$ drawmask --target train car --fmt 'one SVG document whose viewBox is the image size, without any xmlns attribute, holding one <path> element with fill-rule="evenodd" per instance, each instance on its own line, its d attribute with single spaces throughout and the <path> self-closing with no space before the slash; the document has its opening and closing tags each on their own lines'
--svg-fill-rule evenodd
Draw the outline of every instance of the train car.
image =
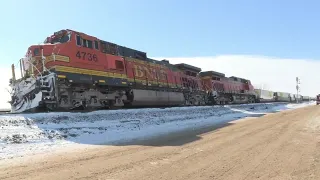
<svg viewBox="0 0 320 180">
<path fill-rule="evenodd" d="M 229 77 L 226 77 L 225 74 L 213 71 L 207 71 L 199 73 L 201 77 L 203 84 L 203 89 L 207 92 L 208 96 L 208 104 L 228 104 L 251 103 L 255 103 L 256 95 L 254 91 L 254 88 L 249 80 L 233 76 Z"/>
<path fill-rule="evenodd" d="M 33 45 L 29 47 L 25 57 L 20 60 L 21 65 L 20 67 L 22 78 L 16 79 L 13 65 L 13 77 L 10 84 L 12 91 L 12 101 L 11 99 L 12 112 L 22 112 L 35 109 L 44 109 L 53 111 L 57 110 L 92 109 L 131 106 L 162 106 L 199 105 L 205 103 L 205 93 L 201 89 L 201 80 L 199 76 L 200 68 L 195 67 L 185 64 L 172 65 L 167 61 L 157 61 L 148 59 L 146 53 L 114 44 L 80 32 L 67 29 L 56 32 L 51 36 L 47 37 L 44 43 L 40 45 Z"/>
<path fill-rule="evenodd" d="M 274 92 L 274 95 L 275 101 L 280 102 L 291 102 L 291 100 L 290 93 L 284 92 Z"/>
<path fill-rule="evenodd" d="M 294 102 L 292 103 L 297 102 L 297 98 L 295 97 L 298 95 L 290 93 L 290 102 Z"/>
<path fill-rule="evenodd" d="M 207 96 L 205 92 L 202 87 L 202 81 L 200 76 L 201 68 L 200 68 L 183 63 L 179 64 L 175 64 L 174 66 L 182 71 L 181 74 L 181 78 L 182 92 L 184 93 L 185 101 L 185 105 L 206 105 L 207 100 Z"/>
<path fill-rule="evenodd" d="M 311 98 L 308 96 L 302 96 L 302 101 L 310 101 Z"/>
<path fill-rule="evenodd" d="M 272 91 L 260 89 L 255 89 L 255 93 L 257 94 L 256 99 L 257 102 L 271 102 L 275 101 L 274 94 L 274 92 Z"/>
<path fill-rule="evenodd" d="M 294 96 L 296 97 L 296 102 L 301 103 L 302 101 L 303 96 L 299 94 Z"/>
</svg>

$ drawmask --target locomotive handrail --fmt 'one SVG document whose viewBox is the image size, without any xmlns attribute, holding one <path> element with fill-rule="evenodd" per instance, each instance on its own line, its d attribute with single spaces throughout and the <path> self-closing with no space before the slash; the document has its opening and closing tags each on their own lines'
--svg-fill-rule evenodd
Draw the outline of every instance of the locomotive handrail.
<svg viewBox="0 0 320 180">
<path fill-rule="evenodd" d="M 27 64 L 28 63 L 37 70 L 40 75 L 41 79 L 43 79 L 43 75 L 42 74 L 36 66 L 31 62 L 30 61 L 29 59 L 25 59 L 27 60 Z M 35 79 L 36 79 L 34 75 L 33 74 L 32 72 L 31 76 Z M 41 82 L 43 86 L 43 81 L 41 81 Z"/>
</svg>

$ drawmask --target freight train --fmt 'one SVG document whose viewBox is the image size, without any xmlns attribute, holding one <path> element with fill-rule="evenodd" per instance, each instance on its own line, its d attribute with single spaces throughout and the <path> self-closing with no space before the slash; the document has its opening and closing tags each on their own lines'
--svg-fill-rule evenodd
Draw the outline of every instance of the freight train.
<svg viewBox="0 0 320 180">
<path fill-rule="evenodd" d="M 223 104 L 234 104 L 279 101 L 293 101 L 290 95 L 276 92 L 270 94 L 255 89 L 250 80 L 238 77 L 227 77 L 222 73 L 211 71 L 202 72 L 203 69 L 186 64 L 172 64 L 167 60 L 158 61 L 147 57 L 147 53 L 99 39 L 81 32 L 65 29 L 56 32 L 45 39 L 44 43 L 30 46 L 24 58 L 19 60 L 21 78 L 16 78 L 16 67 L 12 64 L 12 79 L 10 79 L 11 95 L 11 111 L 15 113 L 31 111 L 70 111 L 78 109 L 89 110 L 112 108 L 163 106 L 185 106 Z"/>
</svg>

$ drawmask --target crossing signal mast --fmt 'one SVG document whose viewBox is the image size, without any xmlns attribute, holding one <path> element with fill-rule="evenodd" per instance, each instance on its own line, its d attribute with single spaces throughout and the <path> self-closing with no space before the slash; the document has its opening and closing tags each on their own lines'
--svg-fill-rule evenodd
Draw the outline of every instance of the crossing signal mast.
<svg viewBox="0 0 320 180">
<path fill-rule="evenodd" d="M 296 100 L 297 104 L 299 101 L 298 96 L 299 98 L 300 86 L 299 87 L 300 83 L 301 85 L 299 77 L 296 77 L 296 88 L 297 92 L 296 96 Z"/>
</svg>

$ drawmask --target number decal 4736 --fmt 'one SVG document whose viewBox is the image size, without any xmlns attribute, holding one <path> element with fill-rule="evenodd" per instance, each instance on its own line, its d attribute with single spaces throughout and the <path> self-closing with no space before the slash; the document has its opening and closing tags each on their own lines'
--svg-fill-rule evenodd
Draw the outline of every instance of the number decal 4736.
<svg viewBox="0 0 320 180">
<path fill-rule="evenodd" d="M 91 61 L 97 62 L 98 60 L 97 56 L 96 54 L 92 54 L 90 53 L 77 51 L 76 56 L 78 59 L 86 60 Z"/>
</svg>

